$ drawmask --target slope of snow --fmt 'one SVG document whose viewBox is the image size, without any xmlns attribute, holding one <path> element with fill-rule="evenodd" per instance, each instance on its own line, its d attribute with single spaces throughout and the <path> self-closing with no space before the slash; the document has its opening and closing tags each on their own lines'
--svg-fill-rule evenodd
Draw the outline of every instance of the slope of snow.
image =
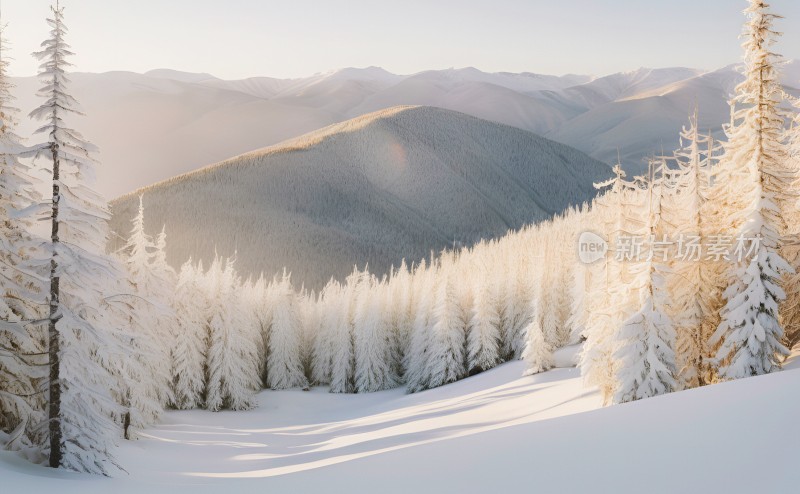
<svg viewBox="0 0 800 494">
<path fill-rule="evenodd" d="M 36 467 L 9 453 L 0 453 L 0 475 L 4 487 L 32 492 L 91 493 L 126 493 L 285 492 L 419 493 L 508 492 L 641 492 L 645 485 L 648 493 L 699 492 L 792 492 L 796 485 L 796 467 L 800 454 L 792 436 L 800 399 L 800 370 L 797 359 L 783 372 L 601 409 L 597 391 L 582 388 L 576 369 L 557 369 L 541 375 L 519 378 L 525 364 L 517 361 L 456 383 L 411 396 L 396 390 L 366 395 L 332 395 L 325 390 L 262 392 L 259 409 L 247 412 L 169 412 L 161 425 L 148 431 L 144 439 L 123 444 L 118 456 L 129 472 L 108 480 Z"/>
<path fill-rule="evenodd" d="M 399 107 L 370 114 L 143 189 L 147 230 L 153 234 L 166 225 L 169 261 L 175 265 L 191 257 L 207 261 L 217 252 L 225 256 L 236 254 L 238 269 L 242 274 L 273 274 L 287 266 L 295 281 L 317 289 L 332 276 L 341 279 L 356 265 L 368 264 L 372 272 L 381 274 L 404 259 L 417 262 L 433 251 L 504 234 L 507 230 L 549 217 L 594 195 L 592 183 L 608 176 L 608 167 L 571 148 L 518 129 L 435 108 L 421 107 Z M 112 229 L 125 236 L 138 203 L 138 192 L 114 201 Z"/>
</svg>

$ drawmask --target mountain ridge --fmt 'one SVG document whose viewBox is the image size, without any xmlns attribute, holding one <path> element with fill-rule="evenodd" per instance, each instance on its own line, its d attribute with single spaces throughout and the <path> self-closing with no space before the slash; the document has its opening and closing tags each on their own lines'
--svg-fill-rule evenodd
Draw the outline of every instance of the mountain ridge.
<svg viewBox="0 0 800 494">
<path fill-rule="evenodd" d="M 405 259 L 416 263 L 434 251 L 497 237 L 512 229 L 548 218 L 572 205 L 582 203 L 594 195 L 593 183 L 610 175 L 609 167 L 569 147 L 516 128 L 437 108 L 410 106 L 387 109 L 320 129 L 309 134 L 255 151 L 135 191 L 112 202 L 112 229 L 124 238 L 138 206 L 139 194 L 144 200 L 148 233 L 156 234 L 164 224 L 168 237 L 168 260 L 175 266 L 190 258 L 207 262 L 216 254 L 237 257 L 240 272 L 246 275 L 273 274 L 286 267 L 299 285 L 318 289 L 332 276 L 342 280 L 356 264 L 382 275 Z"/>
</svg>

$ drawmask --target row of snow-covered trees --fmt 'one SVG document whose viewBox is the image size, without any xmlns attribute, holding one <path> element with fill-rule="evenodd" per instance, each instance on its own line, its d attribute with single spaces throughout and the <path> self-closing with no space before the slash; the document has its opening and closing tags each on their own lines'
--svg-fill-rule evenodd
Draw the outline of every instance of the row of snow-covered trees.
<svg viewBox="0 0 800 494">
<path fill-rule="evenodd" d="M 206 267 L 188 260 L 176 273 L 165 261 L 166 232 L 151 238 L 145 232 L 146 196 L 120 250 L 106 255 L 108 211 L 104 200 L 92 191 L 94 148 L 64 122 L 77 106 L 68 92 L 68 49 L 62 9 L 55 7 L 51 35 L 41 51 L 44 104 L 31 115 L 43 120 L 43 142 L 27 148 L 13 132 L 14 116 L 5 60 L 0 57 L 0 230 L 0 287 L 0 442 L 68 469 L 105 473 L 114 469 L 113 444 L 156 422 L 165 408 L 248 409 L 256 404 L 255 394 L 264 386 L 275 390 L 326 384 L 333 393 L 372 392 L 403 386 L 411 393 L 449 383 L 514 359 L 525 359 L 529 374 L 553 368 L 557 348 L 585 340 L 579 364 L 588 385 L 598 386 L 607 402 L 621 402 L 775 370 L 800 334 L 800 273 L 800 249 L 797 195 L 800 164 L 799 118 L 790 114 L 776 74 L 777 57 L 770 52 L 773 17 L 761 0 L 751 0 L 745 37 L 745 81 L 737 89 L 726 140 L 718 142 L 700 132 L 695 115 L 681 135 L 681 148 L 671 156 L 652 157 L 649 174 L 628 181 L 619 166 L 596 200 L 550 220 L 494 240 L 399 267 L 383 278 L 357 268 L 343 283 L 332 279 L 319 293 L 296 292 L 288 275 L 244 280 L 236 273 L 234 260 L 218 257 Z M 579 234 L 590 229 L 604 236 L 613 249 L 628 236 L 657 239 L 678 236 L 759 238 L 755 254 L 742 261 L 644 254 L 645 260 L 618 260 L 612 253 L 589 265 L 579 263 L 576 253 Z M 34 234 L 33 222 L 44 216 L 53 227 L 47 240 Z M 44 183 L 52 188 L 52 198 L 44 202 L 38 193 Z"/>
</svg>

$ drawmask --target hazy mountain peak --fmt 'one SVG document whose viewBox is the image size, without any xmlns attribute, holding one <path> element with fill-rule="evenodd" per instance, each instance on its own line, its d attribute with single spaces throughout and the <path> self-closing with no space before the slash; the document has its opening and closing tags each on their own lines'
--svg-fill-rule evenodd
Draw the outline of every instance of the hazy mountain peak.
<svg viewBox="0 0 800 494">
<path fill-rule="evenodd" d="M 207 73 L 193 73 L 161 68 L 162 69 L 154 69 L 147 72 L 144 75 L 183 82 L 194 83 L 209 81 L 220 80 L 216 77 Z"/>
</svg>

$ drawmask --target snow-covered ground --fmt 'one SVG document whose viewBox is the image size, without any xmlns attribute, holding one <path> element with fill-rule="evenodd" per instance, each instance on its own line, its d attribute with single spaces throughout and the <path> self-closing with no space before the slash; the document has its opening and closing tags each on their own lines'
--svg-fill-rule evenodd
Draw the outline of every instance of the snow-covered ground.
<svg viewBox="0 0 800 494">
<path fill-rule="evenodd" d="M 366 395 L 331 395 L 323 389 L 261 393 L 259 409 L 248 412 L 172 412 L 142 440 L 124 444 L 118 456 L 129 473 L 110 479 L 67 473 L 30 465 L 11 453 L 0 453 L 0 477 L 3 487 L 13 486 L 31 492 L 87 493 L 274 492 L 421 492 L 641 492 L 645 484 L 648 492 L 793 492 L 797 487 L 796 469 L 800 456 L 793 432 L 800 401 L 800 360 L 795 358 L 784 372 L 602 409 L 598 393 L 582 388 L 577 369 L 564 367 L 538 376 L 519 377 L 525 364 L 515 362 L 455 384 L 413 395 L 398 390 Z M 560 363 L 566 364 L 574 351 L 561 354 Z"/>
</svg>

